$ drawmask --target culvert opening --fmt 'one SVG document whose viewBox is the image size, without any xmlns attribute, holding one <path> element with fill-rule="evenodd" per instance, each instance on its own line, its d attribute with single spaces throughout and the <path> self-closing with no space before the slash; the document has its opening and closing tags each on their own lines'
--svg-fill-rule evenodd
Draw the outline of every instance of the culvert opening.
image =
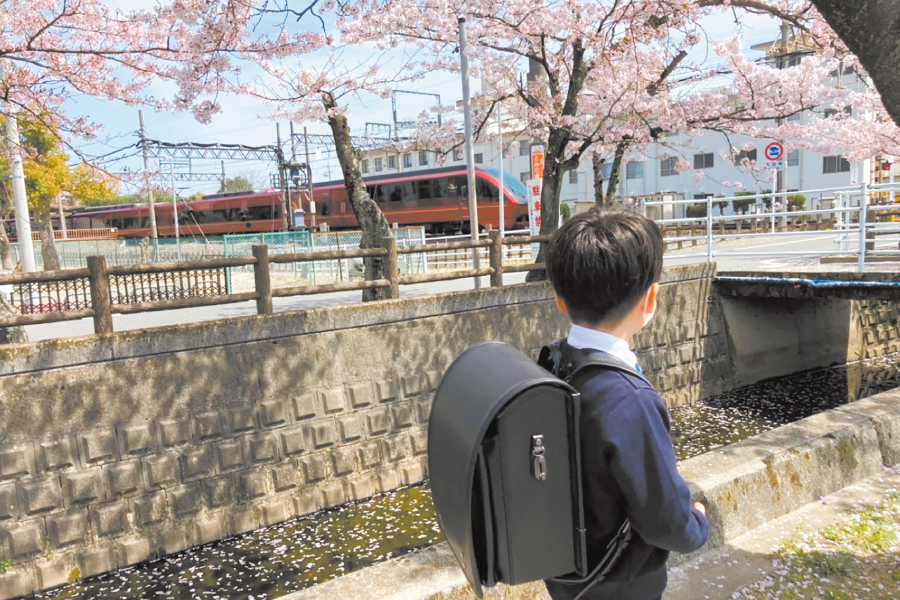
<svg viewBox="0 0 900 600">
<path fill-rule="evenodd" d="M 438 527 L 427 485 L 410 487 L 175 554 L 33 596 L 56 600 L 201 598 L 237 600 L 269 600 L 443 541 Z M 688 407 L 671 408 L 672 434 L 678 460 L 684 460 L 821 412 L 895 388 L 900 387 L 900 353 L 874 359 L 771 379 L 714 396 Z"/>
</svg>

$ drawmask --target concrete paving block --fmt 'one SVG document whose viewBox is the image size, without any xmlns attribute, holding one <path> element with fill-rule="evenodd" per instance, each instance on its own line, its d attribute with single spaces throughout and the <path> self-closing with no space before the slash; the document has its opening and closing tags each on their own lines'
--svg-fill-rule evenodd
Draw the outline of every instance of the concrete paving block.
<svg viewBox="0 0 900 600">
<path fill-rule="evenodd" d="M 118 427 L 117 430 L 119 437 L 121 457 L 127 457 L 132 456 L 136 457 L 157 452 L 157 445 L 156 436 L 154 430 L 154 423 L 151 421 L 144 421 L 145 422 L 129 423 Z"/>
<path fill-rule="evenodd" d="M 73 545 L 81 544 L 89 538 L 91 528 L 87 508 L 79 508 L 55 515 L 46 518 L 46 526 L 48 530 L 49 540 L 53 548 L 58 549 Z"/>
<path fill-rule="evenodd" d="M 263 432 L 261 433 L 248 435 L 243 437 L 243 441 L 245 445 L 245 449 L 249 464 L 254 465 L 265 464 L 277 461 L 279 458 L 275 432 Z"/>
<path fill-rule="evenodd" d="M 19 513 L 17 495 L 15 483 L 0 484 L 0 523 L 7 521 L 18 519 Z"/>
<path fill-rule="evenodd" d="M 127 500 L 118 500 L 116 501 L 107 503 L 96 506 L 91 512 L 91 519 L 94 529 L 95 536 L 103 537 L 110 537 L 122 534 L 130 530 L 128 517 L 129 511 L 129 505 Z"/>
<path fill-rule="evenodd" d="M 324 453 L 317 453 L 302 458 L 302 466 L 306 482 L 311 483 L 325 479 L 328 474 L 328 456 Z"/>
<path fill-rule="evenodd" d="M 294 396 L 291 399 L 291 406 L 294 418 L 297 422 L 317 417 L 317 403 L 315 394 L 311 392 Z"/>
<path fill-rule="evenodd" d="M 67 584 L 70 574 L 75 567 L 74 561 L 66 557 L 60 557 L 45 561 L 40 561 L 36 564 L 37 584 L 37 589 L 43 590 L 47 590 Z"/>
<path fill-rule="evenodd" d="M 358 458 L 357 454 L 358 450 L 356 446 L 335 449 L 331 454 L 334 472 L 335 476 L 340 476 L 348 474 L 357 469 L 357 462 Z"/>
<path fill-rule="evenodd" d="M 60 477 L 63 485 L 65 506 L 69 508 L 88 504 L 99 501 L 103 495 L 102 472 L 99 466 L 64 474 Z"/>
<path fill-rule="evenodd" d="M 415 462 L 403 467 L 403 477 L 405 485 L 413 485 L 421 482 L 425 480 L 425 466 L 420 462 Z"/>
<path fill-rule="evenodd" d="M 282 463 L 271 466 L 271 471 L 275 492 L 278 493 L 294 488 L 298 485 L 298 474 L 295 465 L 290 463 Z"/>
<path fill-rule="evenodd" d="M 138 458 L 130 461 L 125 461 L 103 466 L 104 474 L 105 472 L 108 493 L 107 497 L 111 499 L 134 495 L 140 493 L 143 487 L 143 480 L 141 468 L 141 462 Z"/>
<path fill-rule="evenodd" d="M 342 481 L 335 480 L 322 485 L 319 490 L 323 508 L 331 508 L 342 505 L 347 502 L 347 498 Z"/>
<path fill-rule="evenodd" d="M 180 483 L 180 469 L 177 455 L 171 454 L 160 454 L 158 455 L 150 456 L 143 459 L 143 472 L 147 489 L 155 489 L 173 486 Z"/>
<path fill-rule="evenodd" d="M 18 479 L 29 476 L 33 476 L 35 472 L 33 448 L 31 442 L 22 444 L 0 445 L 0 481 Z"/>
<path fill-rule="evenodd" d="M 340 434 L 340 438 L 343 443 L 352 442 L 363 438 L 365 431 L 362 414 L 355 413 L 337 418 Z"/>
<path fill-rule="evenodd" d="M 215 443 L 215 451 L 219 467 L 219 471 L 223 473 L 243 469 L 246 465 L 244 454 L 244 443 L 241 441 L 244 436 Z"/>
<path fill-rule="evenodd" d="M 299 455 L 305 453 L 307 446 L 305 440 L 304 427 L 300 425 L 279 429 L 278 434 L 281 445 L 282 456 L 289 457 Z"/>
<path fill-rule="evenodd" d="M 172 554 L 184 551 L 191 547 L 193 544 L 192 534 L 184 529 L 178 529 L 165 532 L 159 537 L 158 544 L 162 549 L 162 554 Z"/>
<path fill-rule="evenodd" d="M 411 427 L 414 423 L 414 402 L 401 402 L 391 406 L 391 413 L 392 417 L 393 431 L 399 431 Z"/>
<path fill-rule="evenodd" d="M 334 414 L 346 411 L 346 402 L 343 388 L 338 387 L 328 390 L 319 391 L 319 400 L 324 414 Z"/>
<path fill-rule="evenodd" d="M 371 406 L 374 402 L 374 396 L 371 383 L 365 382 L 354 384 L 349 386 L 349 394 L 351 402 L 351 406 L 355 409 Z"/>
<path fill-rule="evenodd" d="M 77 457 L 76 444 L 71 436 L 67 436 L 59 439 L 36 442 L 36 449 L 37 453 L 36 457 L 38 470 L 43 473 L 52 472 L 72 467 L 77 464 Z"/>
<path fill-rule="evenodd" d="M 258 429 L 258 425 L 255 407 L 251 405 L 244 405 L 232 407 L 227 411 L 227 418 L 226 422 L 228 433 L 231 436 L 253 432 Z"/>
<path fill-rule="evenodd" d="M 890 466 L 900 464 L 900 392 L 896 390 L 891 390 L 866 399 L 859 400 L 835 410 L 841 412 L 858 415 L 870 418 L 874 423 L 884 464 Z"/>
<path fill-rule="evenodd" d="M 384 469 L 377 474 L 377 488 L 380 494 L 386 492 L 399 488 L 403 485 L 403 474 L 400 468 L 394 468 L 392 469 Z"/>
<path fill-rule="evenodd" d="M 45 530 L 44 520 L 39 518 L 18 523 L 16 527 L 0 530 L 9 553 L 9 557 L 15 560 L 22 560 L 38 554 L 44 550 Z"/>
<path fill-rule="evenodd" d="M 147 561 L 154 557 L 149 539 L 135 539 L 133 540 L 121 540 L 116 543 L 116 551 L 117 563 L 120 568 L 133 565 L 142 562 Z"/>
<path fill-rule="evenodd" d="M 389 410 L 387 406 L 366 411 L 365 415 L 367 423 L 369 435 L 372 436 L 384 435 L 390 430 L 391 424 Z"/>
<path fill-rule="evenodd" d="M 402 376 L 400 379 L 404 399 L 409 400 L 416 398 L 421 393 L 422 387 L 421 378 L 419 374 Z"/>
<path fill-rule="evenodd" d="M 391 463 L 396 462 L 408 456 L 408 449 L 407 436 L 405 433 L 395 434 L 396 435 L 387 436 L 381 439 L 384 457 L 386 462 Z"/>
<path fill-rule="evenodd" d="M 360 467 L 363 469 L 371 469 L 381 464 L 381 444 L 379 440 L 371 440 L 357 445 L 359 455 Z"/>
<path fill-rule="evenodd" d="M 304 516 L 316 513 L 320 508 L 318 500 L 318 496 L 314 490 L 305 490 L 294 497 L 294 513 L 298 516 Z"/>
<path fill-rule="evenodd" d="M 433 399 L 428 399 L 415 402 L 417 420 L 420 425 L 427 426 L 429 421 L 431 409 L 433 403 Z"/>
<path fill-rule="evenodd" d="M 283 522 L 291 518 L 291 512 L 286 503 L 289 499 L 266 502 L 261 507 L 262 523 L 268 527 Z"/>
<path fill-rule="evenodd" d="M 337 439 L 334 419 L 328 418 L 308 423 L 305 427 L 307 442 L 310 448 L 317 449 L 327 448 L 334 445 Z"/>
<path fill-rule="evenodd" d="M 114 427 L 104 427 L 81 433 L 80 439 L 80 446 L 82 466 L 86 467 L 94 465 L 105 464 L 119 459 L 118 446 L 116 432 Z"/>
<path fill-rule="evenodd" d="M 194 415 L 193 421 L 194 427 L 194 434 L 196 442 L 206 442 L 218 440 L 224 438 L 225 428 L 225 421 L 224 414 L 217 411 L 206 411 Z"/>
<path fill-rule="evenodd" d="M 187 415 L 181 415 L 176 417 L 157 420 L 157 429 L 159 434 L 161 448 L 171 448 L 184 445 L 192 442 L 193 438 L 191 428 L 191 421 Z"/>
<path fill-rule="evenodd" d="M 371 476 L 361 476 L 349 480 L 349 488 L 351 499 L 357 501 L 367 499 L 375 494 L 375 479 Z"/>
<path fill-rule="evenodd" d="M 267 495 L 267 476 L 265 467 L 258 467 L 251 470 L 240 472 L 236 474 L 238 497 L 239 502 L 246 502 Z"/>
<path fill-rule="evenodd" d="M 254 507 L 253 509 L 232 513 L 230 519 L 232 532 L 237 535 L 257 530 L 261 527 L 261 517 L 259 509 Z"/>
<path fill-rule="evenodd" d="M 261 428 L 268 429 L 279 427 L 288 423 L 288 413 L 282 400 L 274 399 L 261 401 L 259 409 L 259 423 Z"/>
<path fill-rule="evenodd" d="M 425 427 L 410 431 L 409 436 L 413 455 L 417 456 L 426 454 L 427 450 L 427 433 Z"/>
<path fill-rule="evenodd" d="M 108 572 L 116 568 L 116 558 L 112 549 L 107 547 L 87 549 L 80 553 L 78 559 L 81 577 L 86 578 Z"/>
<path fill-rule="evenodd" d="M 11 569 L 4 574 L 0 576 L 0 598 L 14 598 L 28 595 L 40 588 L 36 575 L 32 569 L 28 567 L 18 567 L 20 568 Z"/>
<path fill-rule="evenodd" d="M 190 481 L 211 476 L 215 473 L 216 462 L 214 457 L 213 444 L 206 444 L 196 448 L 188 448 L 183 451 L 180 458 L 181 473 L 184 481 Z"/>
<path fill-rule="evenodd" d="M 203 507 L 203 502 L 200 482 L 194 482 L 188 484 L 167 489 L 166 492 L 176 518 L 182 518 L 199 512 Z"/>
<path fill-rule="evenodd" d="M 164 521 L 169 517 L 169 511 L 168 498 L 164 490 L 154 492 L 145 494 L 134 499 L 132 504 L 135 522 L 138 527 L 146 527 L 155 525 Z"/>
<path fill-rule="evenodd" d="M 434 392 L 438 385 L 442 376 L 443 372 L 439 370 L 429 370 L 424 373 L 424 388 L 426 392 Z"/>
<path fill-rule="evenodd" d="M 203 492 L 205 496 L 207 506 L 213 509 L 221 508 L 229 505 L 233 503 L 235 499 L 235 489 L 234 476 L 230 474 L 203 480 L 202 483 Z"/>
<path fill-rule="evenodd" d="M 63 500 L 59 477 L 55 475 L 18 483 L 19 495 L 19 505 L 25 514 L 32 516 L 52 513 L 63 509 Z"/>
<path fill-rule="evenodd" d="M 194 544 L 201 545 L 213 542 L 221 539 L 227 536 L 227 530 L 224 521 L 218 518 L 198 522 L 194 524 Z"/>
<path fill-rule="evenodd" d="M 386 403 L 397 399 L 398 394 L 397 390 L 398 386 L 395 380 L 389 379 L 375 381 L 375 385 L 376 397 L 379 403 Z"/>
</svg>

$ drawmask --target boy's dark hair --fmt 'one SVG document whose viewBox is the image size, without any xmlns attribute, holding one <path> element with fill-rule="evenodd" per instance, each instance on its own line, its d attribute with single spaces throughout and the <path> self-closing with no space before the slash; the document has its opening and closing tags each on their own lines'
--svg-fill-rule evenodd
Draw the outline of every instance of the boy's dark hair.
<svg viewBox="0 0 900 600">
<path fill-rule="evenodd" d="M 622 317 L 660 277 L 663 263 L 664 242 L 660 229 L 654 222 L 631 210 L 612 210 L 596 207 L 567 221 L 555 232 L 548 245 L 546 255 L 546 270 L 555 291 L 565 304 L 572 321 L 593 325 Z"/>
</svg>

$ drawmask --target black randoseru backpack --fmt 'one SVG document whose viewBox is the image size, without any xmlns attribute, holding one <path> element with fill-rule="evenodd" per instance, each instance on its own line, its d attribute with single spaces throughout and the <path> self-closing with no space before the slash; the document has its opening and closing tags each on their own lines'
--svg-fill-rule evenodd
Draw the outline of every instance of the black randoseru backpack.
<svg viewBox="0 0 900 600">
<path fill-rule="evenodd" d="M 502 583 L 514 585 L 576 573 L 559 581 L 594 584 L 603 579 L 628 543 L 632 532 L 626 520 L 595 568 L 588 572 L 584 519 L 579 436 L 580 395 L 570 384 L 548 371 L 562 375 L 568 380 L 587 365 L 635 373 L 626 364 L 602 352 L 573 350 L 558 339 L 541 350 L 540 366 L 512 346 L 498 342 L 483 342 L 467 349 L 450 365 L 437 388 L 429 420 L 428 437 L 429 478 L 439 522 L 455 556 L 477 596 L 482 597 L 482 588 Z"/>
</svg>

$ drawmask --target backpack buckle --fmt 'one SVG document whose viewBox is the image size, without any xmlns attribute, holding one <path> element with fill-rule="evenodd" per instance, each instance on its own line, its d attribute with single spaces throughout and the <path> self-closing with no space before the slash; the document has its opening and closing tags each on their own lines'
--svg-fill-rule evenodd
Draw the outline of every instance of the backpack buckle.
<svg viewBox="0 0 900 600">
<path fill-rule="evenodd" d="M 532 436 L 532 446 L 531 451 L 532 457 L 533 474 L 535 478 L 540 481 L 545 481 L 547 477 L 546 459 L 544 455 L 545 451 L 545 447 L 543 444 L 543 434 L 539 434 Z"/>
</svg>

